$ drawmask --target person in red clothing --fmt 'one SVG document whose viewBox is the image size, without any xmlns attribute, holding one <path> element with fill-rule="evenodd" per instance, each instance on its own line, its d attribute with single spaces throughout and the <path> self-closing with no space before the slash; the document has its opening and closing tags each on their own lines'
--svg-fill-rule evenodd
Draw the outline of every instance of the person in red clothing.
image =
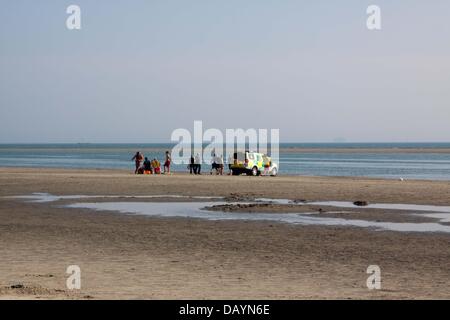
<svg viewBox="0 0 450 320">
<path fill-rule="evenodd" d="M 164 169 L 164 173 L 170 174 L 170 170 L 171 158 L 169 151 L 166 151 L 165 156 Z"/>
<path fill-rule="evenodd" d="M 138 151 L 131 160 L 133 161 L 134 159 L 135 163 L 135 174 L 138 174 L 139 170 L 139 169 L 144 158 L 142 154 Z"/>
<path fill-rule="evenodd" d="M 154 158 L 151 163 L 153 170 L 154 174 L 159 174 L 161 173 L 160 166 L 160 162 L 155 158 Z"/>
</svg>

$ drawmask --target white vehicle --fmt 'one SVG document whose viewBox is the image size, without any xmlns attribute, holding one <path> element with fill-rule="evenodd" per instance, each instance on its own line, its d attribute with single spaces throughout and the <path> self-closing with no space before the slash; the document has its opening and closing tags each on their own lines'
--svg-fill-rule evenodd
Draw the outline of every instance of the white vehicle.
<svg viewBox="0 0 450 320">
<path fill-rule="evenodd" d="M 270 157 L 264 154 L 255 152 L 248 152 L 243 153 L 234 153 L 234 161 L 231 165 L 232 174 L 235 175 L 247 174 L 248 175 L 257 176 L 267 172 L 268 175 L 275 176 L 278 174 L 278 165 L 272 161 Z"/>
</svg>

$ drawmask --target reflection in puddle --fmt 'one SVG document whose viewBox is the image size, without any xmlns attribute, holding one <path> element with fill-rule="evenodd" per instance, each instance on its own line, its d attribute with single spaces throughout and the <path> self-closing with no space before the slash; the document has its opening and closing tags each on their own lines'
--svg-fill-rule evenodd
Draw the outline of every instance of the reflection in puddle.
<svg viewBox="0 0 450 320">
<path fill-rule="evenodd" d="M 172 217 L 195 218 L 211 220 L 234 220 L 257 221 L 269 221 L 296 224 L 305 225 L 339 226 L 348 226 L 369 228 L 373 228 L 377 230 L 386 230 L 406 232 L 441 232 L 450 233 L 450 226 L 442 225 L 438 223 L 407 223 L 377 222 L 361 220 L 352 220 L 337 218 L 310 216 L 317 213 L 237 213 L 210 211 L 202 210 L 203 207 L 208 206 L 226 204 L 223 202 L 177 202 L 173 203 L 137 202 L 104 202 L 100 203 L 77 203 L 68 205 L 69 208 L 87 209 L 105 211 L 115 211 L 123 213 L 162 217 Z"/>
</svg>

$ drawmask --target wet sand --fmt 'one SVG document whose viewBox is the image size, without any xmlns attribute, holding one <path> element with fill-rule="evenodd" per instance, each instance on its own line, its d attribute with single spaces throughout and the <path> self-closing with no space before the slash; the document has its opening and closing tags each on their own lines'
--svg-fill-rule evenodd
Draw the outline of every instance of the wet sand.
<svg viewBox="0 0 450 320">
<path fill-rule="evenodd" d="M 57 195 L 158 195 L 222 196 L 231 199 L 240 199 L 264 197 L 314 201 L 367 201 L 371 203 L 398 203 L 440 205 L 450 205 L 450 181 L 402 181 L 363 178 L 191 176 L 184 174 L 165 176 L 136 176 L 124 171 L 0 168 L 0 299 L 128 299 L 132 298 L 155 299 L 300 299 L 381 299 L 428 298 L 450 299 L 450 235 L 442 233 L 408 233 L 333 226 L 306 226 L 254 221 L 214 221 L 180 218 L 159 218 L 77 209 L 66 209 L 63 205 L 72 202 L 66 200 L 53 203 L 36 203 L 2 197 L 44 192 Z M 426 220 L 402 213 L 388 214 L 384 211 L 351 209 L 344 218 L 406 222 L 422 222 Z M 66 286 L 66 267 L 79 264 L 82 274 L 82 290 L 68 290 Z M 366 268 L 375 264 L 381 267 L 382 290 L 368 290 Z M 278 212 L 294 210 L 283 206 L 261 207 L 239 208 L 245 212 L 268 210 Z M 125 201 L 153 201 L 142 199 L 129 199 Z M 169 197 L 164 201 L 180 201 Z M 323 206 L 324 211 L 334 209 Z"/>
</svg>

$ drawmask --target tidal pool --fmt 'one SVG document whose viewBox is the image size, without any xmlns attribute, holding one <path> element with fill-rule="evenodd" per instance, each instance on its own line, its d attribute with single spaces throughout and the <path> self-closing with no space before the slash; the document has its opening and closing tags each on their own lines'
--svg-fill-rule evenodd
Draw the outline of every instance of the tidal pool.
<svg viewBox="0 0 450 320">
<path fill-rule="evenodd" d="M 402 232 L 439 232 L 450 233 L 450 226 L 443 225 L 439 223 L 405 223 L 383 222 L 325 217 L 320 217 L 317 212 L 303 213 L 250 213 L 230 212 L 210 211 L 203 209 L 208 206 L 227 204 L 231 204 L 224 202 L 101 202 L 95 203 L 76 203 L 67 205 L 66 208 L 88 209 L 100 211 L 114 211 L 127 214 L 135 214 L 155 217 L 174 218 L 189 218 L 213 220 L 215 221 L 222 220 L 267 221 L 303 225 L 342 226 L 369 228 L 376 230 L 386 230 Z"/>
<path fill-rule="evenodd" d="M 121 213 L 170 218 L 187 218 L 202 219 L 218 221 L 222 220 L 249 221 L 265 221 L 303 225 L 342 226 L 369 228 L 376 230 L 386 230 L 402 232 L 435 232 L 450 233 L 450 226 L 439 223 L 450 222 L 450 206 L 417 205 L 411 204 L 372 204 L 362 207 L 357 207 L 351 202 L 328 201 L 308 202 L 297 202 L 287 199 L 279 199 L 259 198 L 254 201 L 236 202 L 226 202 L 220 197 L 168 195 L 143 195 L 137 196 L 129 195 L 53 195 L 46 193 L 35 193 L 31 195 L 8 197 L 3 198 L 21 199 L 35 202 L 46 203 L 64 200 L 97 199 L 103 198 L 112 199 L 159 199 L 164 200 L 164 198 L 191 199 L 200 200 L 196 202 L 170 202 L 166 201 L 150 202 L 123 202 L 119 201 L 97 202 L 76 202 L 64 206 L 64 208 L 79 209 L 88 209 L 96 211 L 113 211 Z M 348 219 L 320 216 L 318 212 L 284 213 L 257 213 L 210 211 L 204 208 L 210 206 L 228 204 L 248 204 L 251 203 L 274 203 L 283 205 L 290 204 L 301 206 L 306 204 L 310 205 L 327 206 L 338 208 L 357 208 L 361 210 L 369 209 L 406 210 L 409 214 L 429 217 L 438 220 L 438 222 L 420 223 L 408 223 L 373 221 L 354 219 Z M 327 213 L 343 213 L 343 211 L 327 211 Z M 220 201 L 211 201 L 221 199 Z"/>
</svg>

